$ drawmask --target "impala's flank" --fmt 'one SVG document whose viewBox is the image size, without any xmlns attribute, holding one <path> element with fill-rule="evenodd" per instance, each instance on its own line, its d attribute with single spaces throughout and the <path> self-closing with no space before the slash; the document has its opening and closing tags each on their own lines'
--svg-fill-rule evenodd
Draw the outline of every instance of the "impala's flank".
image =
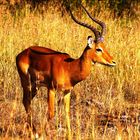
<svg viewBox="0 0 140 140">
<path fill-rule="evenodd" d="M 86 12 L 91 19 L 98 24 L 102 28 L 101 32 L 100 32 L 94 27 L 88 24 L 81 22 L 75 18 L 70 10 L 70 14 L 72 18 L 76 23 L 89 29 L 94 33 L 95 37 L 94 40 L 90 35 L 87 40 L 87 45 L 82 54 L 78 59 L 75 59 L 71 58 L 69 54 L 63 53 L 46 48 L 45 47 L 33 46 L 26 49 L 19 54 L 17 55 L 16 60 L 17 67 L 19 75 L 21 80 L 21 84 L 23 89 L 23 104 L 27 113 L 30 126 L 33 126 L 33 130 L 35 131 L 35 127 L 31 124 L 31 101 L 33 98 L 37 93 L 37 86 L 38 86 L 42 85 L 47 87 L 48 91 L 48 112 L 50 120 L 54 116 L 54 112 L 55 92 L 57 90 L 63 90 L 64 92 L 64 101 L 66 117 L 68 133 L 68 139 L 71 139 L 70 118 L 69 114 L 70 110 L 70 92 L 73 87 L 79 82 L 83 80 L 89 75 L 91 68 L 92 64 L 99 63 L 109 66 L 114 66 L 115 62 L 106 49 L 104 43 L 104 37 L 106 29 L 106 27 L 104 23 L 92 17 L 84 7 L 82 5 L 82 7 Z"/>
</svg>

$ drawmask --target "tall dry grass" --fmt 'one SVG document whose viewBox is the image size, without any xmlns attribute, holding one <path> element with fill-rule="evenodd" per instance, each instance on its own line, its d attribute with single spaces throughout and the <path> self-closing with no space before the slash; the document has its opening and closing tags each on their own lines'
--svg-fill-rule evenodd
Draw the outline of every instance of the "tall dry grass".
<svg viewBox="0 0 140 140">
<path fill-rule="evenodd" d="M 75 86 L 74 90 L 72 91 L 71 106 L 71 123 L 73 140 L 114 139 L 138 140 L 140 137 L 140 64 L 140 27 L 138 21 L 132 22 L 130 19 L 124 20 L 125 19 L 115 20 L 110 17 L 107 17 L 108 13 L 107 12 L 97 17 L 102 20 L 107 24 L 107 34 L 105 39 L 105 43 L 110 53 L 115 59 L 117 63 L 116 67 L 112 68 L 107 67 L 96 64 L 93 68 L 91 74 L 86 80 Z M 68 15 L 61 17 L 59 12 L 55 12 L 51 9 L 46 13 L 43 16 L 29 12 L 28 5 L 22 12 L 21 16 L 11 16 L 11 14 L 3 9 L 1 9 L 0 16 L 0 139 L 29 139 L 29 131 L 25 128 L 26 114 L 22 102 L 22 89 L 20 85 L 19 77 L 16 69 L 15 60 L 16 55 L 24 49 L 32 45 L 36 45 L 45 46 L 60 51 L 69 53 L 73 58 L 77 58 L 80 56 L 86 45 L 86 40 L 88 35 L 92 35 L 92 33 L 88 30 L 75 24 Z M 33 113 L 33 121 L 41 135 L 41 139 L 66 139 L 66 134 L 63 105 L 56 103 L 56 117 L 49 123 L 46 118 L 47 112 L 47 91 L 44 87 L 38 90 L 38 94 L 34 99 L 32 103 Z M 86 16 L 81 17 L 83 21 L 88 21 Z"/>
</svg>

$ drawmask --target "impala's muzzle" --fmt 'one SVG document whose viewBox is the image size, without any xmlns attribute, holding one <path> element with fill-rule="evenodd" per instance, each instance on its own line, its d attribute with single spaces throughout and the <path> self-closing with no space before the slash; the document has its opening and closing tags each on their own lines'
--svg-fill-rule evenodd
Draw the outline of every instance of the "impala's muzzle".
<svg viewBox="0 0 140 140">
<path fill-rule="evenodd" d="M 110 63 L 105 64 L 108 66 L 115 66 L 116 64 L 116 62 L 114 60 Z"/>
</svg>

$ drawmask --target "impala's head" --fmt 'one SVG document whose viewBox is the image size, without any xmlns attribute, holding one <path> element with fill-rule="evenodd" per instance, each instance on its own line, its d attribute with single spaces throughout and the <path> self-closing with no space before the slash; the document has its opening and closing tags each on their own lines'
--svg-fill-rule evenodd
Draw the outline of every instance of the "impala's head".
<svg viewBox="0 0 140 140">
<path fill-rule="evenodd" d="M 95 39 L 93 39 L 90 35 L 88 38 L 88 47 L 91 49 L 87 52 L 91 53 L 89 55 L 91 59 L 94 63 L 96 62 L 110 66 L 115 66 L 116 63 L 115 62 L 112 57 L 107 51 L 104 44 L 104 38 L 106 31 L 106 26 L 104 22 L 98 20 L 91 16 L 89 12 L 87 11 L 83 5 L 80 6 L 85 10 L 85 11 L 90 18 L 101 27 L 101 32 L 100 32 L 94 27 L 90 25 L 79 21 L 75 18 L 70 9 L 70 7 L 68 7 L 70 14 L 72 18 L 76 23 L 89 29 L 94 33 L 95 37 Z"/>
<path fill-rule="evenodd" d="M 114 61 L 112 56 L 110 55 L 106 49 L 104 44 L 103 41 L 103 37 L 100 41 L 96 42 L 90 35 L 88 38 L 88 42 L 87 44 L 89 48 L 90 48 L 88 52 L 90 57 L 93 62 L 93 63 L 97 63 L 95 62 L 99 63 L 109 66 L 114 66 L 116 65 L 115 61 Z"/>
</svg>

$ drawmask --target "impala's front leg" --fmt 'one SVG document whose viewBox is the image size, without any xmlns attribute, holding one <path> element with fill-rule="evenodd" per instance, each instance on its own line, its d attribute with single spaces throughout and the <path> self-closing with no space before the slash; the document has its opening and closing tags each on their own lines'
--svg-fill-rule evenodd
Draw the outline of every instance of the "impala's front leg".
<svg viewBox="0 0 140 140">
<path fill-rule="evenodd" d="M 48 95 L 48 109 L 49 119 L 53 118 L 54 116 L 54 111 L 55 97 L 55 92 L 53 90 L 49 90 Z"/>
<path fill-rule="evenodd" d="M 68 93 L 64 96 L 64 104 L 65 108 L 66 120 L 68 132 L 68 140 L 72 139 L 71 138 L 71 133 L 70 120 L 70 97 L 71 93 L 70 92 Z"/>
</svg>

